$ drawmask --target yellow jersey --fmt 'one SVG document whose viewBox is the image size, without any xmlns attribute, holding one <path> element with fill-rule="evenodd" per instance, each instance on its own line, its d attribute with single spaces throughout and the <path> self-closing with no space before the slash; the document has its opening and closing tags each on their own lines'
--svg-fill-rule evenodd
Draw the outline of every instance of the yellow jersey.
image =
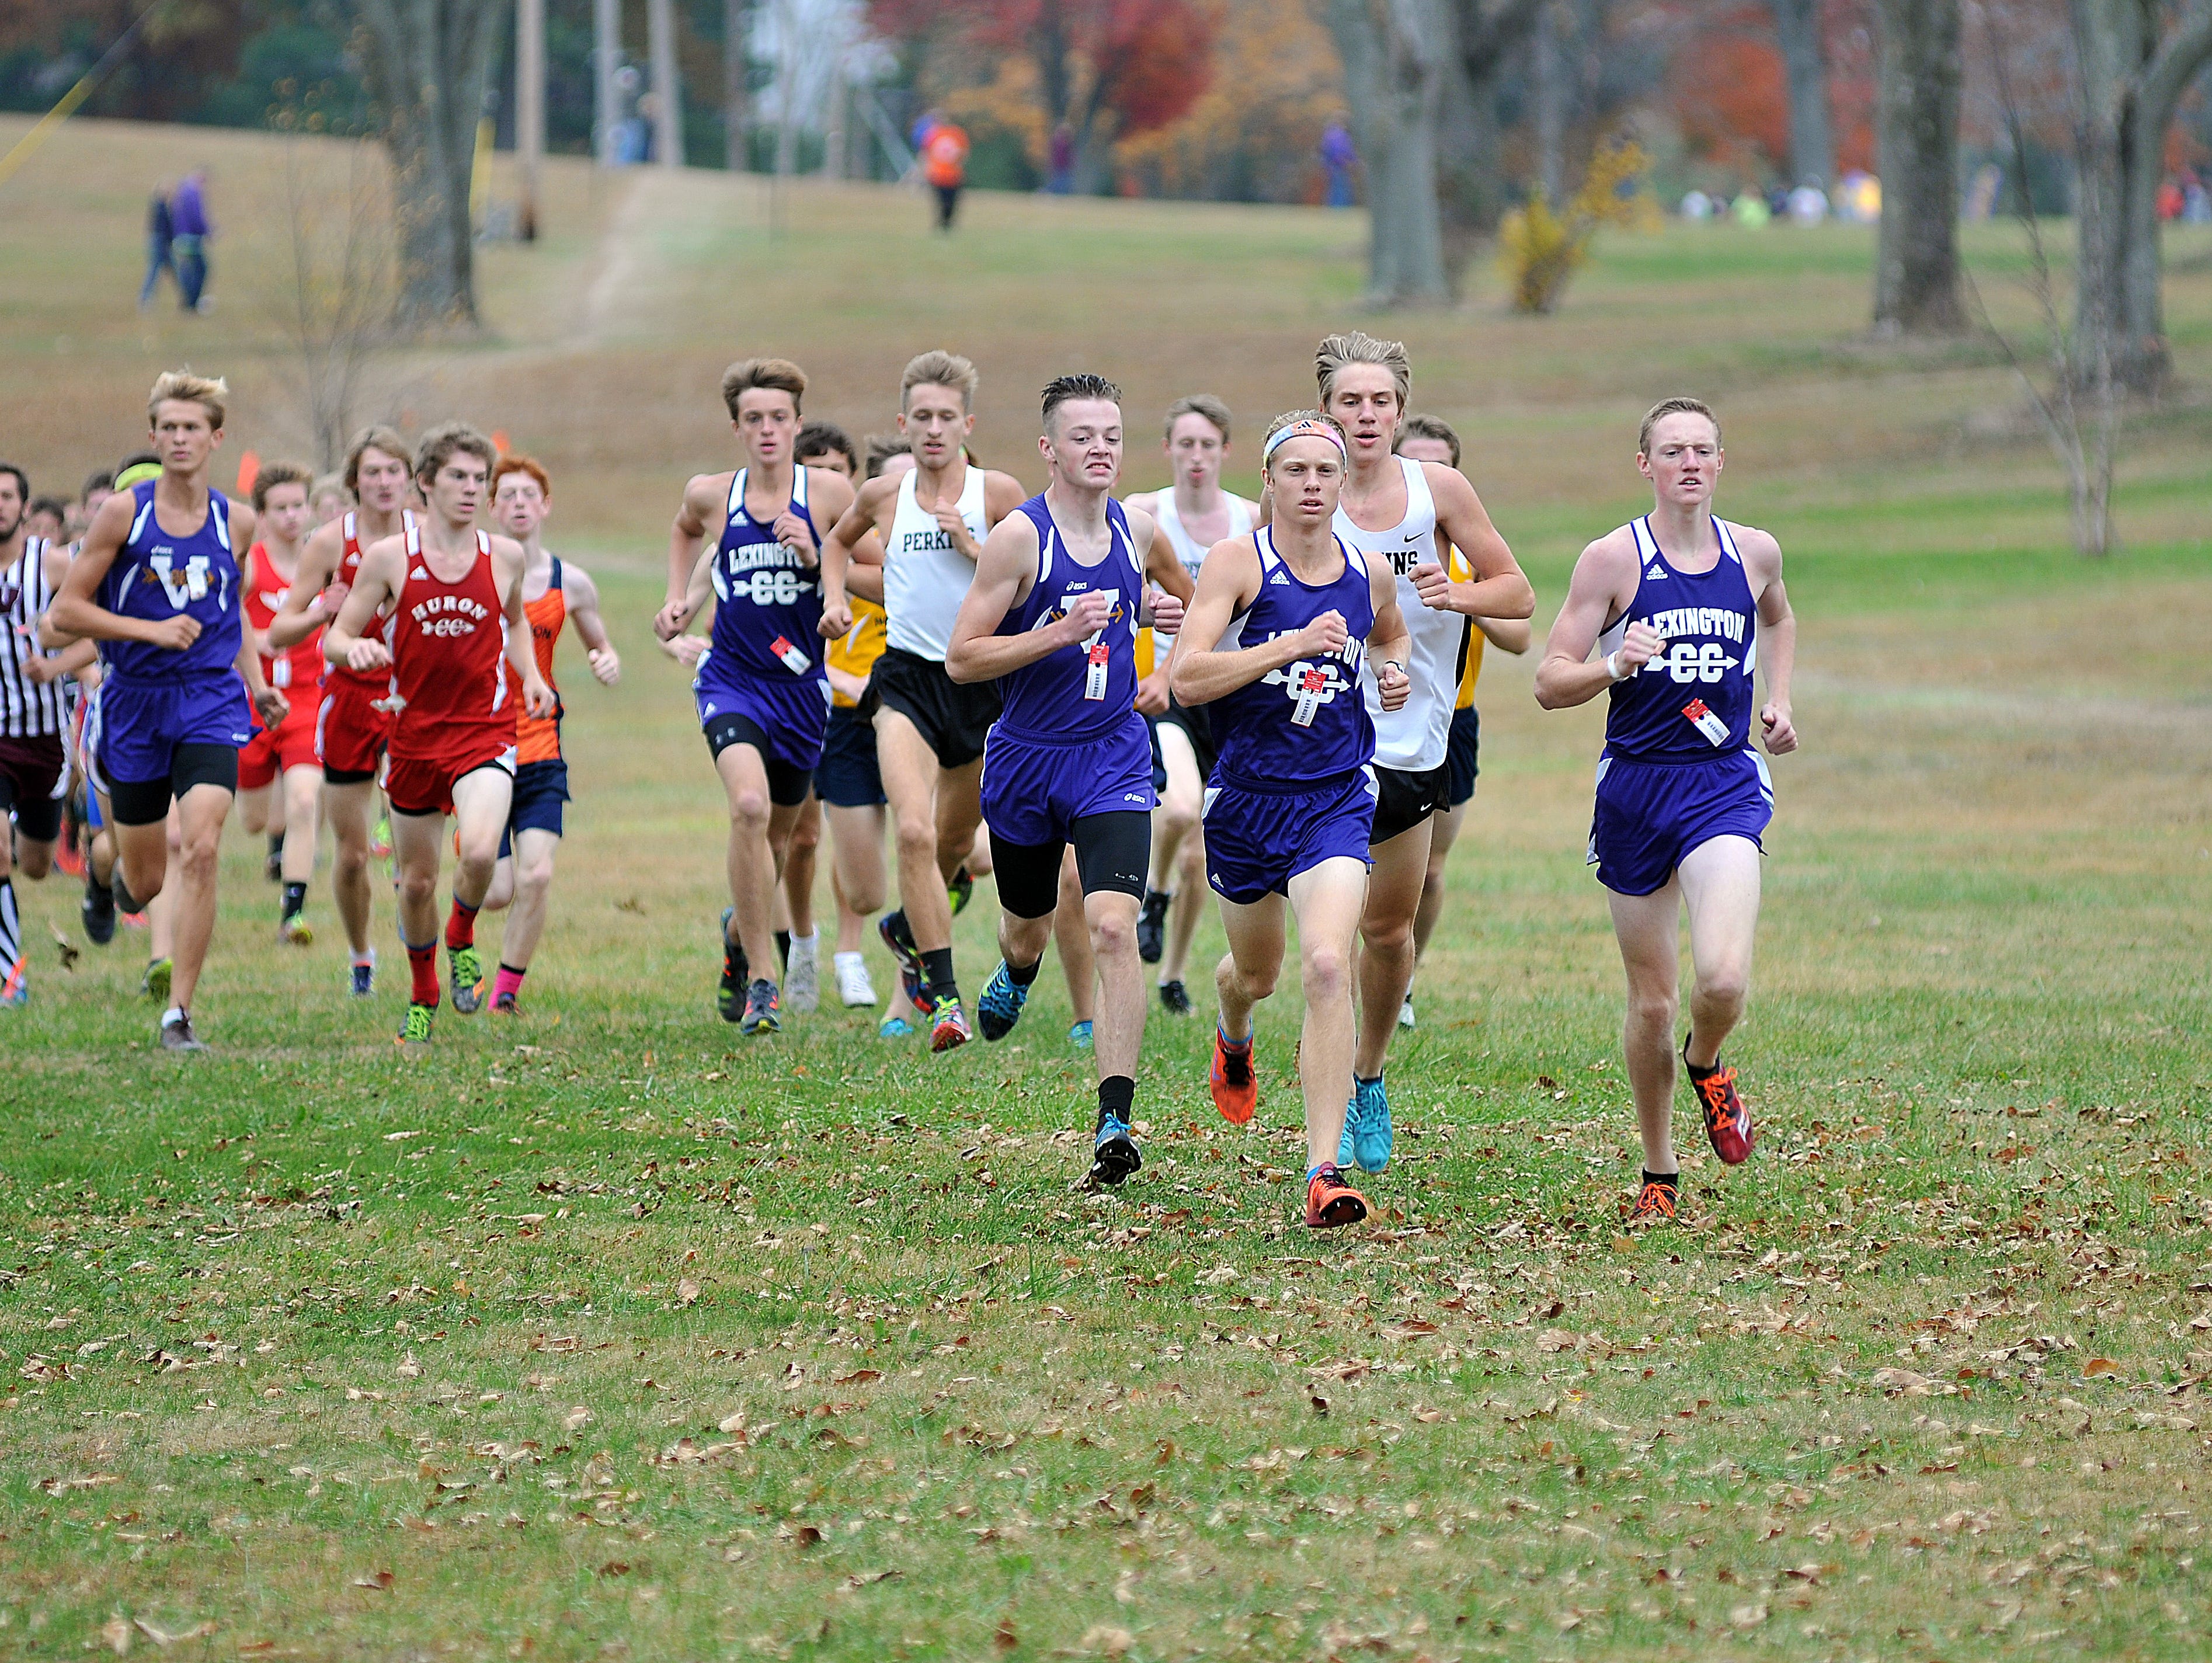
<svg viewBox="0 0 2212 1663">
<path fill-rule="evenodd" d="M 880 604 L 858 596 L 848 598 L 854 622 L 852 628 L 829 644 L 823 659 L 827 666 L 865 681 L 886 646 L 886 613 Z M 833 690 L 833 703 L 839 707 L 853 707 L 858 701 Z"/>
<path fill-rule="evenodd" d="M 1468 627 L 1468 637 L 1464 650 L 1464 662 L 1454 708 L 1462 710 L 1474 707 L 1475 688 L 1481 665 L 1486 638 L 1470 619 Z M 1455 581 L 1474 581 L 1474 574 L 1470 563 L 1438 532 L 1437 540 L 1445 556 L 1448 574 Z"/>
</svg>

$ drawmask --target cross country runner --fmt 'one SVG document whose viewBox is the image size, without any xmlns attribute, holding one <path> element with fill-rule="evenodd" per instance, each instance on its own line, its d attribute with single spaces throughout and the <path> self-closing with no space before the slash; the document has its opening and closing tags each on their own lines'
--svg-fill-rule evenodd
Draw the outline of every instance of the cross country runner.
<svg viewBox="0 0 2212 1663">
<path fill-rule="evenodd" d="M 555 695 L 555 708 L 548 718 L 523 714 L 518 721 L 516 770 L 507 829 L 501 834 L 494 875 L 481 911 L 509 908 L 494 980 L 491 1010 L 496 1014 L 520 1014 L 519 994 L 545 925 L 556 853 L 564 831 L 564 806 L 570 799 L 560 730 L 562 711 L 554 676 L 555 646 L 565 624 L 573 621 L 594 678 L 609 688 L 618 683 L 622 665 L 600 616 L 597 587 L 581 567 L 551 554 L 542 542 L 542 527 L 550 513 L 550 478 L 540 464 L 524 455 L 502 457 L 493 470 L 491 519 L 524 551 L 522 594 L 538 673 Z"/>
<path fill-rule="evenodd" d="M 1532 639 L 1528 620 L 1476 617 L 1468 621 L 1461 675 L 1449 736 L 1447 804 L 1432 817 L 1429 859 L 1414 923 L 1416 968 L 1442 913 L 1448 858 L 1466 822 L 1479 771 L 1479 717 L 1473 701 L 1486 643 L 1516 656 L 1526 652 Z M 1459 468 L 1462 446 L 1455 431 L 1440 417 L 1418 414 L 1407 416 L 1399 425 L 1398 453 L 1413 460 Z M 1438 541 L 1449 575 L 1457 581 L 1472 581 L 1473 571 L 1442 534 Z M 1401 1028 L 1413 1029 L 1416 1021 L 1410 984 L 1397 1018 Z"/>
<path fill-rule="evenodd" d="M 350 950 L 349 977 L 351 993 L 366 998 L 374 991 L 376 956 L 370 941 L 370 859 L 377 780 L 392 732 L 388 670 L 361 671 L 327 655 L 316 723 L 317 750 L 326 781 L 323 805 L 334 836 L 333 891 Z M 283 606 L 266 633 L 272 649 L 283 649 L 301 642 L 338 615 L 367 548 L 404 532 L 413 462 L 404 439 L 389 427 L 374 426 L 357 434 L 349 450 L 343 480 L 358 504 L 309 536 Z"/>
<path fill-rule="evenodd" d="M 1580 706 L 1604 691 L 1610 698 L 1588 858 L 1607 890 L 1628 982 L 1624 1051 L 1643 1139 L 1644 1180 L 1630 1222 L 1663 1223 L 1678 1213 L 1678 1162 L 1671 1136 L 1680 910 L 1687 907 L 1694 976 L 1690 1029 L 1680 1051 L 1716 1155 L 1728 1165 L 1747 1159 L 1754 1139 L 1750 1113 L 1719 1050 L 1744 1011 L 1759 898 L 1761 836 L 1773 812 L 1771 776 L 1750 743 L 1763 630 L 1768 700 L 1755 711 L 1770 755 L 1796 749 L 1790 697 L 1796 635 L 1776 539 L 1765 531 L 1718 519 L 1711 505 L 1724 459 L 1717 417 L 1699 400 L 1674 397 L 1655 405 L 1641 423 L 1637 464 L 1655 493 L 1651 513 L 1589 544 L 1579 557 L 1534 680 L 1537 701 L 1547 710 Z"/>
<path fill-rule="evenodd" d="M 1449 796 L 1449 731 L 1469 616 L 1527 617 L 1534 608 L 1533 589 L 1468 481 L 1454 469 L 1394 455 L 1393 446 L 1410 390 L 1410 363 L 1404 345 L 1353 332 L 1326 337 L 1317 349 L 1316 367 L 1322 408 L 1340 424 L 1349 441 L 1348 467 L 1334 523 L 1337 535 L 1395 576 L 1399 607 L 1410 633 L 1408 699 L 1394 710 L 1382 706 L 1371 659 L 1364 687 L 1376 733 L 1375 765 L 1378 794 L 1373 824 L 1373 867 L 1361 921 L 1359 1028 L 1350 1104 L 1338 1162 L 1378 1174 L 1391 1158 L 1392 1133 L 1382 1068 L 1414 966 L 1413 924 L 1429 860 L 1431 820 Z M 1439 539 L 1458 552 L 1474 574 L 1472 582 L 1454 581 L 1443 564 Z"/>
<path fill-rule="evenodd" d="M 1065 849 L 1073 845 L 1102 993 L 1094 1029 L 1098 1100 L 1091 1181 L 1116 1186 L 1142 1164 L 1130 1127 L 1146 1004 L 1135 937 L 1154 807 L 1150 740 L 1137 708 L 1136 637 L 1151 580 L 1166 591 L 1146 622 L 1173 633 L 1191 587 L 1181 563 L 1140 509 L 1131 516 L 1112 497 L 1123 451 L 1119 387 L 1093 373 L 1059 376 L 1042 390 L 1040 451 L 1051 472 L 1048 486 L 990 531 L 952 632 L 945 667 L 956 683 L 999 681 L 1004 706 L 989 731 L 981 794 L 994 837 L 1002 959 L 978 1001 L 978 1020 L 986 1041 L 1002 1039 L 1016 1025 L 1052 934 Z"/>
<path fill-rule="evenodd" d="M 274 460 L 258 469 L 251 493 L 262 536 L 250 553 L 244 604 L 264 677 L 292 702 L 282 725 L 259 728 L 240 757 L 240 805 L 242 822 L 250 835 L 269 831 L 273 873 L 283 883 L 278 939 L 305 947 L 313 939 L 303 912 L 317 851 L 318 813 L 324 774 L 316 752 L 315 729 L 323 663 L 318 633 L 278 652 L 268 650 L 267 634 L 298 575 L 301 542 L 307 529 L 312 475 L 304 466 Z"/>
<path fill-rule="evenodd" d="M 1411 642 L 1388 564 L 1369 561 L 1334 530 L 1347 454 L 1344 432 L 1334 418 L 1307 410 L 1276 418 L 1261 452 L 1273 523 L 1209 550 L 1172 664 L 1175 693 L 1186 705 L 1208 705 L 1218 753 L 1204 816 L 1209 880 L 1218 898 L 1230 950 L 1215 973 L 1221 1011 L 1209 1081 L 1215 1104 L 1232 1125 L 1249 1122 L 1256 1108 L 1252 1008 L 1273 992 L 1285 950 L 1285 900 L 1298 924 L 1305 1015 L 1298 1053 L 1308 1150 L 1305 1223 L 1317 1228 L 1355 1223 L 1367 1216 L 1366 1200 L 1344 1181 L 1337 1155 L 1351 1090 L 1353 1033 L 1352 948 L 1366 891 L 1376 786 L 1369 770 L 1376 744 L 1374 724 L 1359 689 L 1363 663 L 1374 658 L 1380 707 L 1388 714 L 1401 709 L 1413 691 L 1404 665 Z"/>
<path fill-rule="evenodd" d="M 0 463 L 0 1009 L 27 1004 L 28 988 L 18 903 L 12 880 L 17 871 L 27 880 L 43 879 L 52 868 L 69 783 L 67 739 L 72 714 L 66 679 L 92 664 L 96 650 L 89 640 L 57 650 L 41 646 L 40 627 L 66 577 L 70 558 L 62 544 L 27 536 L 28 478 L 21 468 Z"/>
<path fill-rule="evenodd" d="M 722 379 L 722 398 L 746 458 L 743 468 L 690 478 L 671 533 L 668 599 L 653 622 L 661 640 L 674 640 L 704 603 L 710 583 L 715 604 L 711 646 L 698 662 L 694 684 L 698 715 L 726 795 L 731 822 L 726 864 L 732 904 L 723 918 L 723 966 L 717 1010 L 748 1035 L 780 1031 L 781 1007 L 773 936 L 773 897 L 787 844 L 821 756 L 830 695 L 820 657 L 823 589 L 820 528 L 835 523 L 852 502 L 851 485 L 837 472 L 794 463 L 806 377 L 792 361 L 766 357 L 732 363 Z"/>
<path fill-rule="evenodd" d="M 1187 1015 L 1192 1008 L 1184 980 L 1189 949 L 1202 902 L 1203 839 L 1199 828 L 1203 787 L 1214 758 L 1206 717 L 1175 701 L 1165 683 L 1175 638 L 1155 634 L 1152 643 L 1158 690 L 1139 702 L 1150 719 L 1154 747 L 1164 777 L 1139 930 L 1139 953 L 1146 962 L 1160 963 L 1158 986 L 1162 1005 L 1174 1014 Z M 1231 445 L 1231 412 L 1224 403 L 1209 394 L 1180 398 L 1168 408 L 1163 446 L 1174 476 L 1171 486 L 1127 500 L 1149 513 L 1194 580 L 1210 546 L 1250 533 L 1258 506 L 1221 489 L 1220 477 Z"/>
<path fill-rule="evenodd" d="M 879 933 L 899 962 L 908 999 L 932 1019 L 931 1047 L 939 1053 L 965 1043 L 971 1035 L 960 1001 L 951 952 L 952 908 L 945 889 L 972 848 L 982 816 L 979 793 L 985 737 L 1000 707 L 996 686 L 954 684 L 944 665 L 955 620 L 973 580 L 984 537 L 1021 504 L 1025 492 L 1012 476 L 973 466 L 965 454 L 978 373 L 968 359 L 934 350 L 911 360 L 902 376 L 899 425 L 909 441 L 916 465 L 904 475 L 868 482 L 823 544 L 823 634 L 834 638 L 854 627 L 847 597 L 848 560 L 870 529 L 881 538 L 887 646 L 874 665 L 865 708 L 872 708 L 882 782 L 896 822 L 901 907 L 879 921 Z"/>
<path fill-rule="evenodd" d="M 474 528 L 498 456 L 489 438 L 456 422 L 424 434 L 413 463 L 426 511 L 408 517 L 403 534 L 375 542 L 362 554 L 339 616 L 325 629 L 325 658 L 364 676 L 386 672 L 396 713 L 384 783 L 392 815 L 399 932 L 410 964 L 410 998 L 398 1040 L 409 1047 L 428 1045 L 438 1002 L 436 891 L 447 816 L 456 817 L 458 858 L 445 933 L 454 1010 L 471 1015 L 484 1004 L 484 980 L 473 933 L 507 823 L 515 777 L 519 686 L 520 713 L 550 719 L 558 701 L 538 670 L 523 604 L 524 549 L 514 540 Z"/>
<path fill-rule="evenodd" d="M 186 372 L 166 372 L 153 384 L 148 413 L 162 473 L 102 503 L 49 613 L 56 631 L 105 642 L 98 768 L 115 822 L 117 908 L 132 913 L 169 886 L 168 816 L 173 799 L 179 808 L 179 832 L 169 1002 L 160 1020 L 160 1043 L 172 1052 L 203 1051 L 189 1012 L 214 926 L 220 839 L 238 784 L 238 750 L 249 741 L 254 718 L 275 726 L 287 715 L 286 695 L 267 685 L 242 619 L 242 580 L 234 549 L 252 543 L 256 523 L 251 507 L 232 503 L 207 483 L 207 467 L 222 436 L 227 384 Z"/>
<path fill-rule="evenodd" d="M 839 913 L 835 964 L 841 1000 L 848 1007 L 875 1007 L 877 995 L 861 950 L 867 921 L 883 907 L 888 890 L 883 847 L 887 808 L 878 764 L 875 730 L 860 713 L 874 664 L 886 646 L 884 615 L 880 602 L 848 590 L 853 628 L 828 644 L 824 657 L 834 699 L 815 787 L 830 827 L 833 854 L 832 886 Z M 864 479 L 901 476 L 915 466 L 908 440 L 900 435 L 871 435 L 866 441 Z M 878 1028 L 879 1038 L 903 1038 L 914 1033 L 921 1013 L 908 999 L 902 977 L 895 982 L 888 1007 Z M 881 541 L 871 529 L 859 545 L 874 565 L 851 574 L 855 580 L 881 581 Z"/>
</svg>

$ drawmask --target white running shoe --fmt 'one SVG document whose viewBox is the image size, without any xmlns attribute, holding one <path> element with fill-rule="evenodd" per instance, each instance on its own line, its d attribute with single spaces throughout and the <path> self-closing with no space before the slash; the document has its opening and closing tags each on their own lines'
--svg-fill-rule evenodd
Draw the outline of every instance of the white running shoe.
<svg viewBox="0 0 2212 1663">
<path fill-rule="evenodd" d="M 819 932 L 804 938 L 792 937 L 782 991 L 785 1000 L 794 1011 L 808 1013 L 817 1011 L 819 1001 L 818 952 L 820 944 Z"/>
<path fill-rule="evenodd" d="M 1411 1030 L 1416 1027 L 1416 1017 L 1410 991 L 1404 999 L 1398 1015 L 1397 1023 L 1400 1028 Z"/>
<path fill-rule="evenodd" d="M 840 952 L 835 955 L 834 966 L 841 1001 L 848 1008 L 875 1008 L 878 999 L 864 957 L 860 952 Z"/>
</svg>

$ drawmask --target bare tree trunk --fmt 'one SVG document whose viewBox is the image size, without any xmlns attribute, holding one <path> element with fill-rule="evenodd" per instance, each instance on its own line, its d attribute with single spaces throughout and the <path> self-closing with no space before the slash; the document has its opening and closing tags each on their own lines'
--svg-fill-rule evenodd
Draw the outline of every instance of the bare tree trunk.
<svg viewBox="0 0 2212 1663">
<path fill-rule="evenodd" d="M 595 97 L 594 138 L 596 159 L 601 167 L 612 167 L 617 155 L 617 134 L 621 118 L 615 76 L 621 53 L 621 0 L 594 0 L 594 40 L 593 60 Z"/>
<path fill-rule="evenodd" d="M 1828 101 L 1827 68 L 1820 17 L 1821 0 L 1769 0 L 1776 32 L 1786 70 L 1789 88 L 1791 184 L 1797 185 L 1815 179 L 1832 185 L 1835 177 L 1835 161 Z"/>
<path fill-rule="evenodd" d="M 545 133 L 545 63 L 544 0 L 517 0 L 516 102 L 516 147 L 521 177 L 521 196 L 518 230 L 521 240 L 534 241 L 537 236 L 538 198 Z"/>
<path fill-rule="evenodd" d="M 1539 12 L 1534 34 L 1533 75 L 1540 183 L 1547 203 L 1556 206 L 1564 196 L 1565 168 L 1565 134 L 1568 115 L 1569 91 L 1564 43 L 1560 38 L 1565 20 L 1557 3 L 1547 3 Z"/>
<path fill-rule="evenodd" d="M 1370 215 L 1369 304 L 1384 306 L 1439 304 L 1448 298 L 1437 185 L 1437 139 L 1443 60 L 1451 36 L 1442 0 L 1329 0 L 1327 18 L 1344 61 L 1347 92 L 1367 168 Z"/>
<path fill-rule="evenodd" d="M 1462 151 L 1447 149 L 1447 224 L 1463 225 L 1471 234 L 1493 232 L 1506 207 L 1507 185 L 1503 166 L 1497 106 L 1500 82 L 1511 55 L 1534 26 L 1543 0 L 1455 0 L 1455 46 L 1464 76 L 1465 131 Z M 1447 80 L 1445 99 L 1448 112 L 1462 90 Z"/>
<path fill-rule="evenodd" d="M 368 77 L 383 109 L 386 147 L 392 161 L 398 235 L 398 321 L 404 327 L 477 321 L 469 199 L 476 138 L 495 27 L 504 11 L 504 0 L 362 0 L 361 13 L 371 40 Z"/>
<path fill-rule="evenodd" d="M 1960 285 L 1957 173 L 1962 66 L 1960 0 L 1879 0 L 1877 142 L 1883 204 L 1879 233 L 1874 316 L 1876 330 L 1889 333 L 1935 334 L 1957 332 L 1967 325 Z"/>
<path fill-rule="evenodd" d="M 677 56 L 676 23 L 672 0 L 647 0 L 648 52 L 652 88 L 654 95 L 654 160 L 664 167 L 682 167 L 684 164 L 682 93 Z"/>
<path fill-rule="evenodd" d="M 747 35 L 748 21 L 746 0 L 723 0 L 723 72 L 722 109 L 725 134 L 725 167 L 731 172 L 746 172 L 750 166 L 746 128 L 750 56 Z"/>
<path fill-rule="evenodd" d="M 2165 9 L 2158 0 L 2070 0 L 2080 85 L 2078 149 L 2076 378 L 2087 375 L 2100 354 L 2111 363 L 2112 377 L 2129 392 L 2148 395 L 2160 391 L 2171 372 L 2171 352 L 2163 331 L 2161 258 L 2155 197 L 2163 170 L 2165 140 L 2180 98 L 2212 54 L 2212 0 L 2194 0 L 2175 30 L 2162 33 Z"/>
</svg>

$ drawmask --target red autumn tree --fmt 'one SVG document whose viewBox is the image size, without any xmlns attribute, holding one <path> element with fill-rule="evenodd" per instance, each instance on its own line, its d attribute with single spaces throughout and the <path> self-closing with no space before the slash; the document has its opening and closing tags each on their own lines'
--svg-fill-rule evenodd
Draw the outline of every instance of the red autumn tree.
<svg viewBox="0 0 2212 1663">
<path fill-rule="evenodd" d="M 1209 83 L 1215 22 L 1200 0 L 877 0 L 872 18 L 879 33 L 914 42 L 927 37 L 960 48 L 953 54 L 976 67 L 978 81 L 990 79 L 989 68 L 1017 54 L 1031 66 L 1046 133 L 1065 125 L 1073 143 L 1075 190 L 1091 192 L 1103 185 L 1112 143 L 1164 126 L 1189 111 Z"/>
</svg>

